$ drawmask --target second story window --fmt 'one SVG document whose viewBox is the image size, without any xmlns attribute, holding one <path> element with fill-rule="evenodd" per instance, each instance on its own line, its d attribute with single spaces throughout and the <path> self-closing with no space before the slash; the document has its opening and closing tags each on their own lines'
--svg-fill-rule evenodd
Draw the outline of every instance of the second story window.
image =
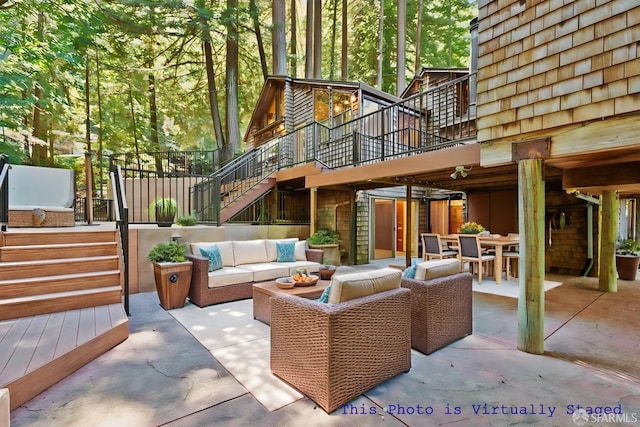
<svg viewBox="0 0 640 427">
<path fill-rule="evenodd" d="M 340 91 L 329 89 L 314 89 L 314 117 L 315 121 L 326 124 L 331 127 L 344 123 L 352 119 L 352 96 L 350 92 Z"/>
</svg>

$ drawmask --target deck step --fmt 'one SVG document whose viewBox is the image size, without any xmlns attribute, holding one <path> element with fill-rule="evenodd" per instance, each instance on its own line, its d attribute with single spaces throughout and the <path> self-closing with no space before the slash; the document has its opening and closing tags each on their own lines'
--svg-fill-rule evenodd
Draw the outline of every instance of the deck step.
<svg viewBox="0 0 640 427">
<path fill-rule="evenodd" d="M 91 289 L 85 289 L 20 297 L 10 298 L 0 300 L 0 320 L 5 320 L 19 317 L 32 316 L 63 311 L 120 303 L 122 294 L 120 285 Z"/>
<path fill-rule="evenodd" d="M 93 242 L 65 244 L 32 245 L 14 246 L 9 246 L 0 248 L 0 262 L 22 261 L 69 258 L 87 257 L 113 255 L 117 253 L 117 243 L 113 241 L 109 242 Z"/>
<path fill-rule="evenodd" d="M 11 411 L 25 403 L 96 358 L 128 338 L 128 319 L 121 303 L 100 306 L 0 321 L 0 388 L 8 388 L 10 393 Z"/>
<path fill-rule="evenodd" d="M 105 256 L 74 258 L 47 260 L 4 262 L 0 263 L 0 277 L 4 280 L 8 280 L 34 277 L 53 276 L 65 274 L 70 272 L 77 273 L 83 273 L 99 271 L 114 270 L 119 268 L 119 258 L 115 255 Z"/>
<path fill-rule="evenodd" d="M 46 245 L 53 244 L 93 243 L 98 242 L 112 242 L 116 241 L 116 231 L 112 230 L 100 231 L 92 231 L 86 228 L 76 227 L 77 231 L 16 231 L 10 230 L 3 233 L 4 242 L 4 246 Z"/>
<path fill-rule="evenodd" d="M 120 270 L 108 270 L 106 271 L 101 271 L 82 273 L 76 273 L 53 276 L 34 277 L 6 280 L 0 280 L 0 299 L 26 296 L 69 291 L 83 289 L 88 289 L 119 285 L 120 281 Z"/>
</svg>

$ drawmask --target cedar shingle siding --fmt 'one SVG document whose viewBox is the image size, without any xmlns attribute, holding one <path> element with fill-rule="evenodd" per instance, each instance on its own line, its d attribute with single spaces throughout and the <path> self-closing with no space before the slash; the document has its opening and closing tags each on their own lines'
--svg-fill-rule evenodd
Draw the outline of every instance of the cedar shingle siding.
<svg viewBox="0 0 640 427">
<path fill-rule="evenodd" d="M 593 0 L 565 1 L 559 0 L 480 0 L 479 6 L 478 131 L 478 142 L 523 139 L 522 134 L 547 135 L 555 128 L 629 113 L 640 110 L 640 5 L 634 0 L 597 1 Z"/>
</svg>

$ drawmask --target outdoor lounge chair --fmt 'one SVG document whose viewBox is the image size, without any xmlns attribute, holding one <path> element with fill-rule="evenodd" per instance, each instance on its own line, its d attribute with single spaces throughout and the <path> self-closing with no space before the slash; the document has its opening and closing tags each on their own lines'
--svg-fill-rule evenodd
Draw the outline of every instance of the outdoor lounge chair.
<svg viewBox="0 0 640 427">
<path fill-rule="evenodd" d="M 274 295 L 271 300 L 271 368 L 272 372 L 310 398 L 328 414 L 384 381 L 409 370 L 411 366 L 410 307 L 410 290 L 399 287 L 402 272 L 392 269 L 382 269 L 393 271 L 396 288 L 333 304 L 329 304 L 285 294 Z M 344 281 L 363 276 L 365 272 L 338 276 Z M 334 274 L 331 292 L 335 290 L 337 280 Z M 372 278 L 379 283 L 380 278 Z M 377 283 L 367 287 L 377 287 Z"/>
<path fill-rule="evenodd" d="M 411 290 L 411 339 L 413 348 L 425 354 L 429 354 L 451 343 L 472 333 L 472 277 L 470 273 L 464 272 L 423 280 L 402 277 L 402 286 Z"/>
</svg>

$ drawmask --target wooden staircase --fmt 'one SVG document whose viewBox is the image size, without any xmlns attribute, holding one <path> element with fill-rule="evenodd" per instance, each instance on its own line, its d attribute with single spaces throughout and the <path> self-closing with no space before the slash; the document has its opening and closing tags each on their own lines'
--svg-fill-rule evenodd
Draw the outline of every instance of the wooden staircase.
<svg viewBox="0 0 640 427">
<path fill-rule="evenodd" d="M 222 203 L 224 207 L 220 213 L 220 219 L 221 223 L 224 223 L 247 207 L 257 199 L 268 191 L 274 188 L 276 184 L 276 178 L 265 178 L 267 179 L 256 180 L 258 184 L 254 184 L 248 181 L 250 185 L 247 185 L 247 180 L 245 180 L 245 186 L 251 188 L 247 191 L 243 191 L 227 190 L 224 186 L 222 189 L 223 196 Z M 228 204 L 227 204 L 227 200 L 234 200 Z"/>
<path fill-rule="evenodd" d="M 0 234 L 0 388 L 9 388 L 12 410 L 21 405 L 126 339 L 128 335 L 128 319 L 122 304 L 122 273 L 119 240 L 116 230 L 92 231 L 77 228 L 61 230 L 24 230 L 13 229 Z"/>
</svg>

